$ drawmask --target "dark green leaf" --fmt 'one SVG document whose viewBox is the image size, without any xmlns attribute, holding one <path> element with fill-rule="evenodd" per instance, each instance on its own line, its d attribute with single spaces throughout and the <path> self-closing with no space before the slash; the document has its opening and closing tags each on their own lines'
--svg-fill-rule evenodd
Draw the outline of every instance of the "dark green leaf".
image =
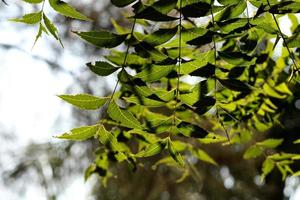
<svg viewBox="0 0 300 200">
<path fill-rule="evenodd" d="M 251 90 L 250 86 L 246 84 L 239 80 L 233 79 L 219 79 L 220 83 L 229 89 L 234 91 L 245 92 L 250 92 Z"/>
<path fill-rule="evenodd" d="M 145 37 L 143 41 L 153 46 L 157 46 L 167 42 L 168 41 L 174 37 L 177 32 L 177 27 L 170 29 L 160 29 L 157 31 L 151 34 L 147 35 L 147 37 Z"/>
<path fill-rule="evenodd" d="M 168 150 L 170 155 L 179 165 L 184 166 L 185 164 L 183 159 L 181 155 L 175 148 L 173 143 L 169 138 L 167 143 L 168 145 Z"/>
<path fill-rule="evenodd" d="M 88 32 L 73 32 L 76 34 L 81 37 L 81 38 L 94 45 L 101 48 L 103 47 L 108 48 L 112 48 L 117 46 L 121 44 L 126 39 L 127 35 L 119 35 L 105 31 L 92 31 Z"/>
<path fill-rule="evenodd" d="M 137 0 L 111 0 L 112 4 L 113 4 L 118 7 L 124 7 L 136 1 Z"/>
<path fill-rule="evenodd" d="M 135 155 L 138 157 L 150 157 L 160 153 L 161 151 L 165 149 L 166 143 L 165 141 L 158 141 L 155 143 L 151 144 L 147 146 L 145 150 L 142 151 Z"/>
<path fill-rule="evenodd" d="M 185 136 L 187 137 L 202 138 L 204 138 L 207 134 L 208 136 L 208 132 L 202 128 L 196 125 L 186 122 L 181 122 L 181 123 L 177 125 L 179 132 L 180 133 Z"/>
<path fill-rule="evenodd" d="M 84 20 L 89 21 L 90 19 L 79 12 L 75 10 L 75 9 L 65 2 L 60 0 L 49 0 L 50 6 L 56 11 L 62 15 L 73 18 L 81 20 Z"/>
<path fill-rule="evenodd" d="M 88 66 L 91 71 L 100 76 L 107 76 L 113 73 L 120 68 L 115 67 L 108 63 L 106 62 L 98 61 L 94 63 L 87 63 L 86 65 Z"/>
</svg>

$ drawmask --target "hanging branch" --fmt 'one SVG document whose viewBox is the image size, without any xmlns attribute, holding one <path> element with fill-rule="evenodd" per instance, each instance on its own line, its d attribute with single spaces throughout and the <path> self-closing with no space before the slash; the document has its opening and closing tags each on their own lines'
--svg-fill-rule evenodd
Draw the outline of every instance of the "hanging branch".
<svg viewBox="0 0 300 200">
<path fill-rule="evenodd" d="M 214 94 L 216 102 L 217 100 L 217 95 L 216 97 L 217 91 L 217 79 L 216 74 L 217 56 L 217 52 L 215 36 L 214 31 L 215 31 L 214 29 L 215 21 L 213 11 L 213 0 L 212 0 L 210 6 L 211 6 L 210 13 L 211 11 L 212 23 L 212 29 L 213 33 L 212 37 L 213 41 L 214 57 L 215 71 L 215 92 Z M 225 133 L 228 140 L 229 142 L 230 140 L 230 138 L 227 130 L 224 125 L 223 121 L 221 119 L 219 112 L 218 106 L 216 106 L 216 114 L 218 121 L 221 125 Z"/>
<path fill-rule="evenodd" d="M 127 48 L 125 54 L 124 60 L 122 66 L 121 65 L 122 70 L 125 70 L 125 66 L 126 64 L 129 51 L 130 47 L 130 42 L 127 46 Z M 119 78 L 115 86 L 110 98 L 108 102 L 107 107 L 109 106 L 116 92 L 116 90 L 120 82 Z M 134 36 L 133 35 L 136 23 L 136 18 L 134 18 L 134 20 L 130 34 L 129 40 L 130 39 Z"/>
<path fill-rule="evenodd" d="M 288 82 L 290 82 L 294 76 L 299 70 L 299 69 L 296 63 L 296 60 L 293 54 L 290 50 L 288 46 L 285 38 L 283 33 L 282 32 L 277 19 L 274 13 L 271 13 L 274 20 L 276 24 L 277 28 L 279 32 L 279 36 L 282 38 L 284 46 L 285 46 L 289 54 L 289 56 L 293 63 L 293 67 L 291 67 L 291 74 L 288 80 Z M 270 4 L 269 0 L 267 0 L 268 5 L 271 9 L 271 4 Z"/>
<path fill-rule="evenodd" d="M 181 65 L 181 51 L 182 45 L 181 41 L 182 27 L 182 0 L 180 0 L 179 10 L 180 14 L 179 19 L 179 42 L 178 47 L 179 45 L 178 56 L 178 62 L 177 77 L 176 92 L 175 96 L 175 100 L 176 102 L 174 106 L 173 117 L 173 126 L 175 126 L 176 120 L 176 118 L 177 104 L 180 91 L 179 92 L 180 82 L 180 77 L 181 69 L 180 71 Z"/>
</svg>

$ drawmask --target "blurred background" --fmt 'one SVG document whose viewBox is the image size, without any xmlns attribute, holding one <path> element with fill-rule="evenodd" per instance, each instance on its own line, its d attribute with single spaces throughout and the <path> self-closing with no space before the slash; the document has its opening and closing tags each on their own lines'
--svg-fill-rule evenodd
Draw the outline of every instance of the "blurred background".
<svg viewBox="0 0 300 200">
<path fill-rule="evenodd" d="M 242 157 L 244 148 L 240 146 L 223 147 L 219 145 L 203 146 L 220 165 L 214 166 L 192 159 L 190 169 L 194 174 L 180 183 L 176 183 L 177 179 L 181 177 L 181 172 L 174 168 L 160 166 L 155 170 L 151 169 L 151 160 L 145 162 L 143 167 L 139 167 L 136 172 L 131 172 L 126 165 L 111 166 L 116 176 L 109 180 L 107 188 L 103 188 L 96 174 L 84 183 L 84 171 L 94 159 L 93 153 L 99 144 L 93 140 L 75 143 L 58 140 L 53 137 L 74 127 L 94 124 L 101 116 L 101 111 L 82 111 L 74 109 L 69 105 L 62 102 L 56 95 L 66 93 L 72 94 L 79 93 L 86 93 L 104 96 L 110 93 L 116 81 L 116 77 L 103 78 L 95 76 L 83 65 L 88 62 L 98 60 L 104 52 L 84 43 L 73 35 L 69 30 L 112 29 L 111 20 L 112 16 L 118 23 L 126 26 L 128 22 L 117 8 L 112 7 L 109 0 L 96 0 L 72 1 L 72 5 L 86 15 L 92 18 L 93 22 L 82 22 L 55 15 L 46 3 L 45 11 L 58 27 L 60 35 L 64 44 L 64 48 L 56 41 L 50 37 L 43 36 L 32 49 L 38 27 L 8 22 L 7 19 L 18 17 L 37 8 L 18 0 L 7 0 L 8 6 L 1 2 L 0 7 L 0 199 L 13 200 L 56 200 L 142 200 L 194 200 L 227 199 L 233 200 L 244 199 L 289 199 L 293 200 L 300 199 L 300 180 L 296 177 L 289 177 L 286 181 L 282 181 L 280 173 L 276 170 L 269 175 L 264 183 L 260 182 L 260 170 L 263 159 L 249 160 L 245 161 Z M 292 140 L 296 136 L 288 133 L 296 134 L 300 127 L 300 100 L 300 91 L 296 89 L 296 100 L 286 106 L 288 116 L 282 116 L 281 120 L 285 128 L 275 127 L 267 134 Z M 281 147 L 288 152 L 294 151 L 288 144 Z"/>
</svg>

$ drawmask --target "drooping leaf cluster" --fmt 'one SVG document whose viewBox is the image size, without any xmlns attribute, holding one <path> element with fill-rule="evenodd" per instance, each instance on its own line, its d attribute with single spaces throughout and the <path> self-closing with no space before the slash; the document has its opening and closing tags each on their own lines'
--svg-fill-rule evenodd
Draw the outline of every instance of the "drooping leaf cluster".
<svg viewBox="0 0 300 200">
<path fill-rule="evenodd" d="M 104 55 L 97 61 L 92 61 L 86 65 L 92 72 L 100 76 L 117 75 L 114 92 L 109 97 L 96 97 L 88 94 L 68 95 L 60 95 L 62 99 L 80 109 L 94 110 L 104 106 L 107 116 L 94 125 L 76 128 L 59 136 L 57 138 L 82 141 L 91 138 L 97 139 L 101 144 L 94 163 L 86 170 L 86 179 L 93 173 L 98 173 L 106 181 L 112 174 L 109 167 L 111 162 L 126 162 L 134 170 L 139 162 L 145 158 L 154 156 L 158 159 L 155 165 L 164 164 L 184 169 L 190 156 L 211 164 L 218 164 L 203 150 L 203 146 L 215 143 L 230 145 L 251 146 L 245 151 L 244 158 L 249 159 L 265 155 L 265 160 L 262 167 L 262 180 L 276 167 L 281 172 L 284 178 L 289 174 L 298 174 L 289 166 L 298 159 L 300 155 L 281 152 L 276 152 L 276 148 L 284 141 L 279 138 L 270 138 L 263 141 L 253 142 L 254 134 L 265 132 L 275 124 L 280 124 L 279 118 L 285 103 L 293 98 L 293 87 L 298 79 L 300 52 L 300 28 L 297 15 L 300 11 L 300 1 L 256 0 L 145 0 L 111 0 L 112 4 L 121 8 L 125 7 L 129 10 L 128 19 L 133 27 L 123 27 L 114 23 L 115 33 L 104 30 L 72 31 L 83 40 L 99 48 L 106 48 L 110 53 Z M 25 15 L 12 21 L 39 25 L 38 39 L 42 32 L 49 33 L 59 40 L 57 29 L 42 11 Z M 65 16 L 81 20 L 90 20 L 65 3 L 58 0 L 49 0 L 50 6 L 59 13 Z M 287 15 L 292 24 L 289 35 L 284 34 L 280 20 Z M 45 1 L 23 0 L 29 3 L 45 3 Z"/>
</svg>

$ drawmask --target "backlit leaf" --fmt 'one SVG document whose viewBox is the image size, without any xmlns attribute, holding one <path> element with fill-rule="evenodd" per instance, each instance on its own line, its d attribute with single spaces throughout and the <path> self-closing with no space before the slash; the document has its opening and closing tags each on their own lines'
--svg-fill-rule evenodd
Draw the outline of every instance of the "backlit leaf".
<svg viewBox="0 0 300 200">
<path fill-rule="evenodd" d="M 106 101 L 110 98 L 104 97 L 105 98 L 96 97 L 91 95 L 85 94 L 78 94 L 76 95 L 59 95 L 60 98 L 69 103 L 77 107 L 78 108 L 86 110 L 93 110 L 98 109 L 106 103 Z"/>
</svg>

